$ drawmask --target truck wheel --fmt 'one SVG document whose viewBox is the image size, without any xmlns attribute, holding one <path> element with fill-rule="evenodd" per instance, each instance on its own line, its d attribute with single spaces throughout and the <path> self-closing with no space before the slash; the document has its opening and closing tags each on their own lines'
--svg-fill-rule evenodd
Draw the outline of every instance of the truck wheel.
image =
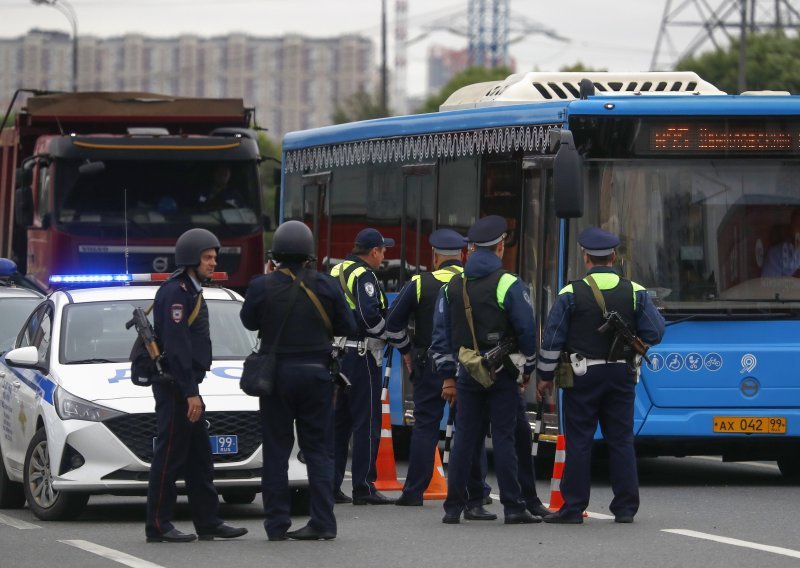
<svg viewBox="0 0 800 568">
<path fill-rule="evenodd" d="M 256 492 L 247 490 L 228 490 L 220 492 L 225 503 L 232 504 L 250 504 L 255 500 Z"/>
<path fill-rule="evenodd" d="M 0 452 L 0 509 L 18 509 L 23 507 L 25 503 L 25 496 L 22 483 L 12 481 L 7 474 L 4 464 L 1 449 Z"/>
<path fill-rule="evenodd" d="M 796 455 L 789 456 L 784 456 L 778 459 L 777 463 L 780 471 L 784 477 L 795 480 L 800 479 L 800 458 Z"/>
<path fill-rule="evenodd" d="M 89 498 L 88 493 L 79 493 L 58 491 L 53 488 L 53 474 L 49 458 L 45 428 L 40 428 L 32 439 L 26 453 L 24 465 L 24 492 L 30 508 L 37 518 L 47 521 L 57 521 L 70 520 L 76 517 L 83 511 Z"/>
</svg>

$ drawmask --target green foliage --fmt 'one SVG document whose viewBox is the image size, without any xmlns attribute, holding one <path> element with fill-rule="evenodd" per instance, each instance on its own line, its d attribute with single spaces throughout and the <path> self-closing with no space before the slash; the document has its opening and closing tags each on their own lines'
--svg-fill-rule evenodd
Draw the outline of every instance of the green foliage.
<svg viewBox="0 0 800 568">
<path fill-rule="evenodd" d="M 800 93 L 800 37 L 788 37 L 779 31 L 753 34 L 747 36 L 747 50 L 745 64 L 746 86 L 747 90 L 785 90 L 794 93 Z M 702 78 L 729 93 L 738 93 L 739 40 L 736 40 L 728 47 L 681 60 L 676 66 L 676 70 L 696 72 Z"/>
<path fill-rule="evenodd" d="M 608 71 L 604 68 L 599 69 L 590 67 L 583 64 L 583 63 L 579 61 L 571 65 L 564 66 L 559 69 L 560 72 L 579 72 L 586 71 L 584 72 L 603 71 Z"/>
<path fill-rule="evenodd" d="M 492 69 L 481 67 L 470 67 L 457 74 L 436 94 L 427 97 L 424 103 L 416 112 L 421 113 L 425 113 L 438 112 L 440 105 L 454 92 L 460 88 L 469 85 L 482 82 L 503 80 L 512 73 L 507 67 L 500 67 Z"/>
<path fill-rule="evenodd" d="M 363 90 L 360 90 L 336 105 L 333 116 L 331 117 L 334 124 L 338 124 L 370 119 L 386 117 L 391 115 L 390 109 L 383 108 L 380 102 L 378 95 L 373 96 Z"/>
<path fill-rule="evenodd" d="M 277 222 L 278 207 L 276 198 L 279 193 L 279 189 L 276 185 L 274 180 L 280 176 L 281 144 L 271 139 L 265 132 L 261 131 L 258 134 L 258 143 L 260 155 L 267 158 L 262 161 L 259 167 L 259 174 L 261 186 L 262 212 L 270 219 L 270 226 L 266 227 L 265 234 L 265 247 L 269 248 Z"/>
</svg>

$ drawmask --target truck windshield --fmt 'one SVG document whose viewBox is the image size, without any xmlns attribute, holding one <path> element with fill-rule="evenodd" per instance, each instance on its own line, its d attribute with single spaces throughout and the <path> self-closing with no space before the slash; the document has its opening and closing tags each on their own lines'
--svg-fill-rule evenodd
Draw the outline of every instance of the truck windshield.
<svg viewBox="0 0 800 568">
<path fill-rule="evenodd" d="M 261 212 L 256 163 L 252 161 L 165 161 L 105 160 L 96 167 L 86 167 L 86 160 L 62 160 L 55 161 L 55 215 L 59 227 L 67 233 L 83 235 L 120 236 L 124 234 L 126 222 L 130 237 L 173 237 L 192 227 L 207 227 L 221 238 L 253 233 L 258 228 Z"/>
<path fill-rule="evenodd" d="M 595 161 L 587 164 L 586 214 L 570 232 L 568 279 L 581 278 L 585 271 L 576 237 L 584 227 L 598 225 L 621 236 L 617 266 L 623 275 L 647 287 L 657 304 L 667 312 L 751 312 L 755 314 L 796 314 L 800 306 L 800 162 L 789 160 L 720 159 L 716 160 L 643 160 Z"/>
</svg>

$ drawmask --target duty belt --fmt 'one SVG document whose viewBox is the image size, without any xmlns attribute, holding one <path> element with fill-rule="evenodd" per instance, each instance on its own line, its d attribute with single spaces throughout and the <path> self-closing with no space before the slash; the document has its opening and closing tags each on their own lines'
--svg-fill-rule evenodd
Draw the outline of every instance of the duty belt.
<svg viewBox="0 0 800 568">
<path fill-rule="evenodd" d="M 604 359 L 589 359 L 585 359 L 587 367 L 590 366 L 605 364 L 614 364 L 627 363 L 627 360 L 622 360 L 608 361 Z"/>
<path fill-rule="evenodd" d="M 368 350 L 382 350 L 385 345 L 385 341 L 375 338 L 367 338 L 362 340 L 355 340 L 347 339 L 344 343 L 344 348 L 356 349 L 361 356 L 364 356 Z"/>
</svg>

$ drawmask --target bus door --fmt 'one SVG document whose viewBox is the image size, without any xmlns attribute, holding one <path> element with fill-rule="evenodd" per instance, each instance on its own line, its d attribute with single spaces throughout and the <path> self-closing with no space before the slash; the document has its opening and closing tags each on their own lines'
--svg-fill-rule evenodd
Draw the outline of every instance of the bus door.
<svg viewBox="0 0 800 568">
<path fill-rule="evenodd" d="M 432 230 L 434 187 L 436 168 L 436 163 L 407 164 L 401 167 L 403 178 L 403 196 L 400 241 L 400 264 L 396 273 L 397 281 L 384 283 L 389 285 L 387 289 L 399 290 L 411 276 L 432 268 L 429 251 L 430 247 L 427 237 Z M 390 267 L 389 273 L 392 277 L 396 274 Z"/>
<path fill-rule="evenodd" d="M 519 275 L 528 285 L 537 325 L 537 345 L 540 344 L 544 323 L 558 293 L 558 247 L 559 223 L 554 213 L 553 170 L 553 156 L 525 156 L 522 161 L 522 208 L 520 235 L 520 254 Z M 545 400 L 544 413 L 544 433 L 558 434 L 557 399 Z M 526 399 L 529 408 L 535 407 L 535 388 L 527 388 Z"/>
<path fill-rule="evenodd" d="M 503 267 L 511 272 L 518 273 L 520 269 L 520 256 L 522 212 L 523 198 L 521 175 L 518 158 L 512 156 L 504 157 L 492 157 L 484 157 L 481 174 L 480 210 L 479 217 L 484 217 L 490 215 L 498 215 L 505 218 L 507 222 L 507 235 L 503 260 Z"/>
<path fill-rule="evenodd" d="M 303 204 L 302 219 L 313 230 L 315 251 L 325 251 L 323 258 L 318 259 L 323 271 L 328 272 L 333 264 L 330 259 L 331 249 L 330 195 L 331 171 L 319 172 L 321 173 L 303 175 Z"/>
</svg>

